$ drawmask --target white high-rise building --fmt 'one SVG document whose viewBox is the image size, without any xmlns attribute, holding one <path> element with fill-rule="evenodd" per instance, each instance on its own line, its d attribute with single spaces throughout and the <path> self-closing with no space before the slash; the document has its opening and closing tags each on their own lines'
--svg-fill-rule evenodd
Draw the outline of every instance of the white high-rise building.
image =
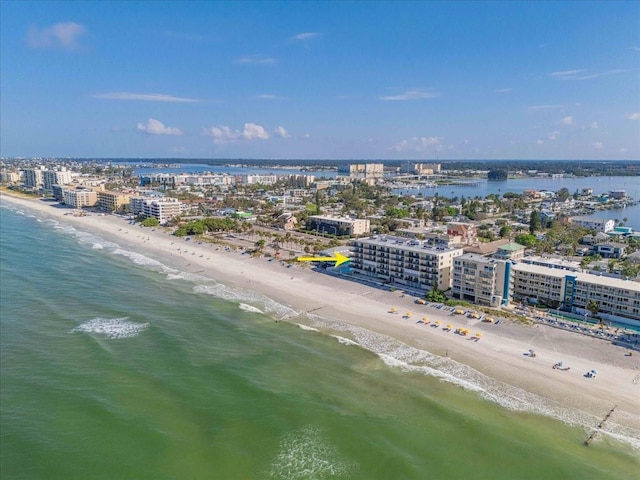
<svg viewBox="0 0 640 480">
<path fill-rule="evenodd" d="M 451 272 L 454 259 L 463 254 L 463 248 L 433 247 L 418 240 L 381 235 L 352 241 L 353 250 L 351 258 L 351 263 L 354 273 L 426 292 L 436 287 L 440 290 L 445 291 L 451 288 Z"/>
<path fill-rule="evenodd" d="M 160 224 L 165 224 L 170 219 L 180 215 L 182 212 L 183 207 L 181 202 L 175 198 L 158 198 L 156 199 L 145 199 L 143 205 L 143 214 L 148 217 L 153 217 L 157 218 Z"/>
<path fill-rule="evenodd" d="M 72 179 L 71 172 L 64 169 L 61 170 L 45 170 L 42 175 L 43 185 L 42 189 L 51 193 L 53 185 L 66 185 L 70 183 Z"/>
</svg>

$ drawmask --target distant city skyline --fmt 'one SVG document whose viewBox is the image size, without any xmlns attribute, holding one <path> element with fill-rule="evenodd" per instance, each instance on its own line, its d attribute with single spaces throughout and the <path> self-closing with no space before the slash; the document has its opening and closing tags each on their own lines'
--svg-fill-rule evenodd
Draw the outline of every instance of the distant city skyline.
<svg viewBox="0 0 640 480">
<path fill-rule="evenodd" d="M 90 2 L 15 2 L 0 4 L 0 156 L 34 157 L 157 158 L 402 159 L 430 162 L 437 160 L 531 159 L 640 160 L 640 2 Z"/>
</svg>

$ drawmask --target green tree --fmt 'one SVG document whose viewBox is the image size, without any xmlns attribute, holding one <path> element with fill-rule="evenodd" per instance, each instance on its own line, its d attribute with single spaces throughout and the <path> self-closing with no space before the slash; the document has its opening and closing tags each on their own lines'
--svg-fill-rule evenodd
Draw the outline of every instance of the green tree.
<svg viewBox="0 0 640 480">
<path fill-rule="evenodd" d="M 515 237 L 515 242 L 524 246 L 529 247 L 533 247 L 537 242 L 535 235 L 531 234 L 522 234 Z"/>
<path fill-rule="evenodd" d="M 500 237 L 503 238 L 508 237 L 512 231 L 512 229 L 509 225 L 505 225 L 500 228 L 499 233 Z"/>
<path fill-rule="evenodd" d="M 159 222 L 157 218 L 153 217 L 146 217 L 141 223 L 142 226 L 147 227 L 155 227 L 159 225 Z"/>
<path fill-rule="evenodd" d="M 538 229 L 539 231 L 542 225 L 542 224 L 539 211 L 538 211 L 534 209 L 531 213 L 530 219 L 529 226 L 530 233 L 534 234 Z"/>
<path fill-rule="evenodd" d="M 556 195 L 559 199 L 564 200 L 566 200 L 568 197 L 569 199 L 570 193 L 569 191 L 565 186 L 558 191 L 557 190 Z"/>
<path fill-rule="evenodd" d="M 438 289 L 439 288 L 434 287 L 433 289 L 429 291 L 427 295 L 427 299 L 431 302 L 438 303 L 445 303 L 447 300 L 447 298 L 443 292 Z"/>
<path fill-rule="evenodd" d="M 586 309 L 589 310 L 594 318 L 596 317 L 599 310 L 599 304 L 597 301 L 593 300 L 589 300 L 588 305 L 587 303 Z"/>
</svg>

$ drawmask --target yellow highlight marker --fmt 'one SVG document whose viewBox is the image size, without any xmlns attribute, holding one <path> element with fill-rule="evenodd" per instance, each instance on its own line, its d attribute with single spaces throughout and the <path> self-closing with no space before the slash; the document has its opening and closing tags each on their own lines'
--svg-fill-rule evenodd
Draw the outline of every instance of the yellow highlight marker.
<svg viewBox="0 0 640 480">
<path fill-rule="evenodd" d="M 333 257 L 298 257 L 296 261 L 305 262 L 335 262 L 334 267 L 338 266 L 351 260 L 347 257 L 337 252 L 335 252 Z"/>
</svg>

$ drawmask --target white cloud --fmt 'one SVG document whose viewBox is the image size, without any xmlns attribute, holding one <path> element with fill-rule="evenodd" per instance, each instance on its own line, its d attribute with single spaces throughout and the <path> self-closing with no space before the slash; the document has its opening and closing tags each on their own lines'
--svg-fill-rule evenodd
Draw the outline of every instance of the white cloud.
<svg viewBox="0 0 640 480">
<path fill-rule="evenodd" d="M 442 137 L 432 136 L 430 137 L 413 137 L 409 139 L 402 140 L 391 149 L 398 152 L 416 151 L 414 152 L 435 151 L 441 151 L 442 147 L 441 143 Z"/>
<path fill-rule="evenodd" d="M 602 142 L 598 141 L 592 144 L 592 147 L 598 150 L 602 150 L 603 148 L 604 147 Z"/>
<path fill-rule="evenodd" d="M 493 91 L 496 93 L 509 93 L 513 91 L 515 89 L 511 88 L 503 88 L 501 89 L 497 89 Z"/>
<path fill-rule="evenodd" d="M 248 55 L 250 56 L 241 57 L 236 59 L 235 63 L 239 64 L 248 65 L 273 65 L 277 63 L 277 60 L 274 58 L 261 55 Z"/>
<path fill-rule="evenodd" d="M 142 101 L 167 102 L 188 103 L 199 102 L 200 100 L 188 98 L 171 96 L 166 94 L 144 93 L 113 92 L 111 93 L 94 94 L 92 98 L 115 100 Z"/>
<path fill-rule="evenodd" d="M 626 115 L 626 118 L 629 120 L 639 120 L 640 118 L 640 112 L 636 112 Z"/>
<path fill-rule="evenodd" d="M 574 124 L 574 120 L 572 116 L 566 116 L 559 121 L 559 124 L 564 125 L 572 125 Z"/>
<path fill-rule="evenodd" d="M 288 138 L 291 136 L 290 135 L 283 126 L 279 126 L 275 128 L 274 133 L 277 137 L 284 138 Z"/>
<path fill-rule="evenodd" d="M 591 73 L 587 73 L 588 71 L 584 69 L 577 69 L 575 70 L 562 71 L 556 72 L 552 72 L 549 76 L 562 80 L 587 80 L 596 78 L 604 76 L 614 75 L 627 72 L 627 70 L 621 69 L 615 69 L 599 72 Z"/>
<path fill-rule="evenodd" d="M 177 128 L 173 127 L 166 127 L 163 123 L 158 120 L 151 118 L 149 118 L 146 124 L 138 123 L 137 128 L 141 131 L 147 134 L 154 135 L 163 135 L 178 136 L 183 135 L 183 132 Z"/>
<path fill-rule="evenodd" d="M 214 126 L 204 130 L 203 134 L 213 137 L 213 141 L 220 144 L 224 143 L 228 143 L 236 141 L 239 136 L 239 132 L 231 130 L 230 127 L 223 125 Z"/>
<path fill-rule="evenodd" d="M 619 149 L 619 153 L 623 154 L 627 153 L 628 149 L 627 151 L 627 148 L 623 148 L 625 147 Z"/>
<path fill-rule="evenodd" d="M 293 40 L 304 41 L 312 39 L 317 37 L 320 36 L 320 33 L 314 32 L 303 32 L 305 33 L 300 33 L 290 38 Z"/>
<path fill-rule="evenodd" d="M 58 48 L 66 50 L 76 50 L 78 47 L 78 41 L 82 35 L 86 32 L 86 28 L 82 25 L 72 22 L 61 22 L 49 27 L 41 29 L 35 27 L 31 27 L 28 32 L 27 41 L 28 46 L 32 48 L 38 48 L 42 49 L 53 48 Z"/>
<path fill-rule="evenodd" d="M 536 143 L 539 145 L 540 145 L 544 144 L 544 140 L 540 139 L 538 139 Z"/>
<path fill-rule="evenodd" d="M 258 139 L 265 140 L 269 138 L 268 134 L 263 127 L 257 124 L 251 123 L 244 123 L 244 129 L 242 133 L 242 137 L 247 140 L 251 140 Z"/>
<path fill-rule="evenodd" d="M 401 101 L 412 100 L 429 99 L 438 98 L 441 93 L 433 91 L 417 90 L 410 90 L 405 92 L 398 95 L 387 96 L 383 96 L 379 97 L 380 100 L 391 101 Z"/>
<path fill-rule="evenodd" d="M 564 107 L 562 105 L 554 104 L 544 104 L 542 105 L 533 105 L 528 107 L 529 110 L 535 110 L 533 111 L 541 110 L 545 110 L 560 109 Z"/>
<path fill-rule="evenodd" d="M 242 131 L 232 129 L 228 126 L 224 125 L 220 125 L 207 128 L 204 129 L 203 134 L 209 136 L 213 137 L 214 143 L 221 144 L 235 142 L 241 140 L 245 140 L 249 141 L 258 139 L 261 140 L 265 140 L 269 138 L 268 134 L 262 126 L 254 123 L 245 123 Z"/>
<path fill-rule="evenodd" d="M 572 70 L 562 71 L 553 72 L 549 75 L 555 78 L 562 79 L 572 79 L 576 77 L 578 75 L 587 71 L 584 69 L 576 69 Z"/>
<path fill-rule="evenodd" d="M 279 98 L 275 95 L 271 94 L 257 94 L 259 95 L 255 95 L 254 98 L 259 99 L 270 100 Z"/>
<path fill-rule="evenodd" d="M 547 139 L 551 141 L 556 141 L 559 136 L 559 132 L 557 131 L 553 131 L 555 132 L 552 132 L 547 135 Z"/>
</svg>

